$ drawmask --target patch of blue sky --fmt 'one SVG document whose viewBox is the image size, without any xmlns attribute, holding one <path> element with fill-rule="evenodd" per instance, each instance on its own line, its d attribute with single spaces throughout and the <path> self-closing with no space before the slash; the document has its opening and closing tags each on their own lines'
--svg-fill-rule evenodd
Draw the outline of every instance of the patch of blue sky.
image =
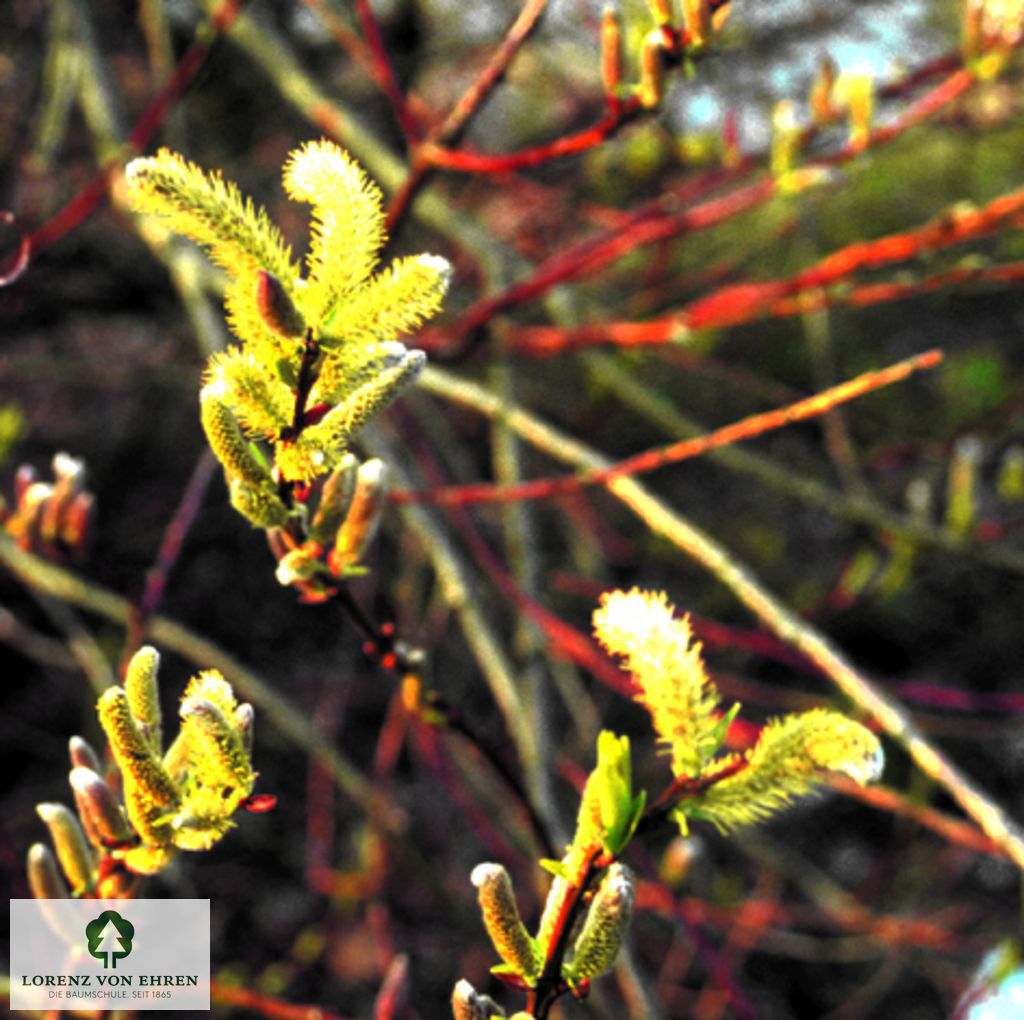
<svg viewBox="0 0 1024 1020">
<path fill-rule="evenodd" d="M 965 1020 L 1020 1020 L 1024 1015 L 1024 970 L 1018 969 L 1002 982 L 994 993 L 969 1008 L 965 1015 Z"/>
</svg>

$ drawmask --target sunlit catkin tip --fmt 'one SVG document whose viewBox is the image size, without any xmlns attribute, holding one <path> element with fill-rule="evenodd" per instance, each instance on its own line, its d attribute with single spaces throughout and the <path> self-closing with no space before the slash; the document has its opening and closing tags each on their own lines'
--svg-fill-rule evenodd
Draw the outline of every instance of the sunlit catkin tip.
<svg viewBox="0 0 1024 1020">
<path fill-rule="evenodd" d="M 344 576 L 345 572 L 359 563 L 374 537 L 387 504 L 388 482 L 386 465 L 380 459 L 372 459 L 361 465 L 357 471 L 354 493 L 346 516 L 336 535 L 334 547 L 329 555 L 329 565 L 335 576 Z"/>
<path fill-rule="evenodd" d="M 312 578 L 323 568 L 316 554 L 303 547 L 291 550 L 278 562 L 275 574 L 278 583 L 284 586 L 288 586 L 308 581 Z"/>
<path fill-rule="evenodd" d="M 257 272 L 256 293 L 256 304 L 263 321 L 275 332 L 286 337 L 301 337 L 306 328 L 304 319 L 280 280 L 275 275 L 264 270 Z"/>
<path fill-rule="evenodd" d="M 81 824 L 68 808 L 58 803 L 42 803 L 37 806 L 37 813 L 48 829 L 62 869 L 76 895 L 89 891 L 95 882 L 93 855 L 87 843 Z"/>
<path fill-rule="evenodd" d="M 100 846 L 109 846 L 128 841 L 133 835 L 118 799 L 100 775 L 91 769 L 83 767 L 77 767 L 71 770 L 69 778 L 83 822 L 95 832 Z"/>
<path fill-rule="evenodd" d="M 85 465 L 83 460 L 76 458 L 65 452 L 59 452 L 52 458 L 52 468 L 55 479 L 58 485 L 74 492 L 80 491 L 84 483 L 85 477 Z"/>
<path fill-rule="evenodd" d="M 159 755 L 162 745 L 162 725 L 157 676 L 161 657 L 156 649 L 150 646 L 143 646 L 132 656 L 126 671 L 124 685 L 130 711 L 144 737 Z"/>
<path fill-rule="evenodd" d="M 73 767 L 85 767 L 97 773 L 102 773 L 103 769 L 99 756 L 88 742 L 80 736 L 72 736 L 69 741 L 69 757 Z"/>
<path fill-rule="evenodd" d="M 460 979 L 454 988 L 451 1000 L 452 1011 L 454 1020 L 489 1020 L 480 1003 L 480 998 L 471 984 L 466 979 Z"/>
<path fill-rule="evenodd" d="M 642 106 L 646 109 L 656 108 L 663 99 L 665 87 L 664 39 L 661 30 L 654 30 L 645 37 L 641 52 L 639 97 Z"/>
<path fill-rule="evenodd" d="M 439 285 L 446 288 L 453 273 L 453 268 L 450 262 L 442 256 L 430 253 L 424 253 L 416 256 L 416 261 L 422 266 L 434 272 L 437 276 Z"/>
<path fill-rule="evenodd" d="M 605 873 L 592 902 L 582 929 L 575 945 L 572 959 L 566 969 L 566 979 L 575 984 L 586 979 L 592 979 L 608 971 L 613 965 L 620 949 L 630 920 L 635 899 L 635 885 L 632 872 L 624 865 L 616 861 Z"/>
<path fill-rule="evenodd" d="M 539 955 L 520 918 L 510 878 L 504 867 L 494 863 L 483 863 L 476 866 L 471 874 L 471 882 L 476 887 L 486 929 L 497 952 L 503 962 L 528 981 L 536 977 L 540 966 Z"/>
<path fill-rule="evenodd" d="M 40 842 L 30 846 L 27 857 L 27 875 L 30 889 L 35 899 L 65 899 L 71 897 L 71 892 L 59 871 L 56 860 L 50 848 Z"/>
</svg>

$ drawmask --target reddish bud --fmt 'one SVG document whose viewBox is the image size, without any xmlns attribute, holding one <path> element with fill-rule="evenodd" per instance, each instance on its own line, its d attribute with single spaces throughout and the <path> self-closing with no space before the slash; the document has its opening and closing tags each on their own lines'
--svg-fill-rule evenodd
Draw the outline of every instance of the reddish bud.
<svg viewBox="0 0 1024 1020">
<path fill-rule="evenodd" d="M 256 295 L 257 307 L 265 323 L 278 334 L 289 337 L 299 337 L 305 332 L 305 324 L 301 315 L 279 279 L 271 273 L 261 270 L 257 275 L 257 291 Z"/>
<path fill-rule="evenodd" d="M 266 813 L 275 809 L 277 805 L 277 796 L 270 794 L 257 794 L 249 797 L 241 802 L 241 806 L 250 813 Z"/>
</svg>

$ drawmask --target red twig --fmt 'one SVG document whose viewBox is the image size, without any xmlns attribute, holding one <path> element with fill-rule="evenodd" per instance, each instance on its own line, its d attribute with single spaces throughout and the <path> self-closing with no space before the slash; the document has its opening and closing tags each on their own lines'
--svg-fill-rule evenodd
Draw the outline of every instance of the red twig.
<svg viewBox="0 0 1024 1020">
<path fill-rule="evenodd" d="M 422 135 L 420 124 L 411 111 L 405 95 L 396 78 L 393 66 L 384 43 L 376 16 L 368 0 L 355 0 L 355 11 L 372 57 L 375 70 L 374 77 L 384 92 L 391 106 L 397 121 L 409 145 L 413 145 Z"/>
<path fill-rule="evenodd" d="M 437 130 L 431 133 L 431 141 L 435 142 L 456 140 L 472 116 L 487 98 L 504 75 L 512 61 L 537 25 L 550 0 L 525 0 L 522 9 L 500 45 L 494 52 L 484 68 L 471 85 L 460 98 Z"/>
<path fill-rule="evenodd" d="M 107 163 L 93 179 L 53 217 L 29 235 L 21 269 L 16 273 L 9 272 L 0 279 L 0 286 L 13 282 L 23 272 L 31 258 L 74 229 L 97 209 L 107 193 L 110 178 L 119 171 L 125 159 L 142 151 L 163 124 L 171 108 L 193 81 L 216 39 L 229 27 L 239 13 L 243 0 L 223 0 L 211 16 L 209 24 L 199 31 L 166 84 L 150 102 L 126 140 L 122 154 Z"/>
<path fill-rule="evenodd" d="M 503 174 L 537 166 L 555 159 L 584 152 L 605 142 L 622 126 L 642 109 L 639 100 L 634 96 L 623 101 L 617 109 L 607 114 L 595 124 L 578 132 L 541 144 L 503 155 L 487 154 L 463 148 L 453 150 L 434 143 L 426 146 L 422 149 L 422 158 L 430 166 L 457 172 L 477 174 Z"/>
<path fill-rule="evenodd" d="M 857 286 L 844 293 L 834 288 L 856 273 L 898 263 L 986 236 L 1009 224 L 1014 226 L 1024 214 L 1024 189 L 1016 189 L 993 200 L 979 209 L 958 210 L 915 229 L 849 245 L 790 277 L 774 280 L 726 285 L 667 316 L 646 322 L 612 322 L 566 329 L 554 327 L 529 327 L 513 331 L 510 342 L 519 353 L 544 356 L 607 341 L 623 346 L 664 343 L 685 338 L 693 330 L 735 326 L 766 317 L 788 317 L 836 304 L 859 307 L 881 302 L 902 299 L 960 283 L 982 281 L 1014 282 L 1024 277 L 1024 262 L 988 267 L 958 267 L 915 281 L 874 283 Z"/>
<path fill-rule="evenodd" d="M 974 825 L 952 817 L 925 805 L 915 803 L 896 791 L 882 786 L 863 787 L 841 776 L 835 776 L 830 781 L 830 785 L 850 797 L 884 811 L 911 819 L 949 842 L 980 853 L 1002 858 L 1006 854 Z"/>
<path fill-rule="evenodd" d="M 475 339 L 478 332 L 495 315 L 512 307 L 538 298 L 553 286 L 596 272 L 639 247 L 717 225 L 763 203 L 776 194 L 776 181 L 768 179 L 751 185 L 742 186 L 724 196 L 680 212 L 667 212 L 653 220 L 610 231 L 600 237 L 589 239 L 537 267 L 531 276 L 500 293 L 480 300 L 453 323 L 429 331 L 420 338 L 425 349 L 446 351 L 458 344 Z M 819 159 L 813 165 L 828 167 L 842 164 L 871 148 L 890 142 L 918 124 L 948 107 L 975 82 L 971 71 L 960 69 L 951 74 L 889 124 L 876 129 L 865 144 L 846 144 L 833 154 Z M 603 140 L 584 133 L 588 140 L 574 136 L 551 143 L 589 146 Z M 756 158 L 747 156 L 733 172 L 746 172 L 758 163 Z M 680 335 L 679 323 L 675 324 L 674 331 L 664 322 L 662 339 Z M 484 167 L 467 165 L 465 169 L 483 173 Z M 603 123 L 600 130 L 607 136 L 610 127 Z M 458 158 L 470 158 L 460 150 Z M 510 164 L 505 170 L 517 168 Z M 607 120 L 620 114 L 611 114 Z"/>
<path fill-rule="evenodd" d="M 507 68 L 536 26 L 549 0 L 528 0 L 500 45 L 479 75 L 456 103 L 448 115 L 414 151 L 409 175 L 389 205 L 386 228 L 391 232 L 407 211 L 416 194 L 425 183 L 434 164 L 431 155 L 441 142 L 454 139 L 463 131 L 472 115 L 477 111 L 506 72 Z"/>
<path fill-rule="evenodd" d="M 931 350 L 877 371 L 868 372 L 812 396 L 780 408 L 747 418 L 707 434 L 641 453 L 603 469 L 555 478 L 538 479 L 513 485 L 499 486 L 487 483 L 418 491 L 396 490 L 390 497 L 397 503 L 426 502 L 440 505 L 463 506 L 475 503 L 499 503 L 548 498 L 589 485 L 606 484 L 616 478 L 647 472 L 697 456 L 717 448 L 754 437 L 789 424 L 821 415 L 832 408 L 904 379 L 916 372 L 934 367 L 943 359 L 940 350 Z"/>
<path fill-rule="evenodd" d="M 122 662 L 122 671 L 141 643 L 149 620 L 157 610 L 164 594 L 169 577 L 180 555 L 184 541 L 201 506 L 207 488 L 217 468 L 217 460 L 207 447 L 198 459 L 179 503 L 165 530 L 154 564 L 147 573 L 143 593 L 133 609 L 129 622 Z"/>
</svg>

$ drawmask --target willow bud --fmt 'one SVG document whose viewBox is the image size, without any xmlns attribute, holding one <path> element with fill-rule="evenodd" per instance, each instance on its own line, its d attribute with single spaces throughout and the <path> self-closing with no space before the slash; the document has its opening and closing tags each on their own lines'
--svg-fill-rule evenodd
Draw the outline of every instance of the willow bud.
<svg viewBox="0 0 1024 1020">
<path fill-rule="evenodd" d="M 497 952 L 506 965 L 529 982 L 539 974 L 541 962 L 534 944 L 520 918 L 510 878 L 504 867 L 493 863 L 484 863 L 477 866 L 471 874 L 471 882 L 476 887 L 486 929 Z"/>
<path fill-rule="evenodd" d="M 573 984 L 600 976 L 612 967 L 621 947 L 631 915 L 635 897 L 635 886 L 632 872 L 624 865 L 617 862 L 610 866 L 600 882 L 575 945 L 572 959 L 567 968 L 566 978 Z"/>
</svg>

